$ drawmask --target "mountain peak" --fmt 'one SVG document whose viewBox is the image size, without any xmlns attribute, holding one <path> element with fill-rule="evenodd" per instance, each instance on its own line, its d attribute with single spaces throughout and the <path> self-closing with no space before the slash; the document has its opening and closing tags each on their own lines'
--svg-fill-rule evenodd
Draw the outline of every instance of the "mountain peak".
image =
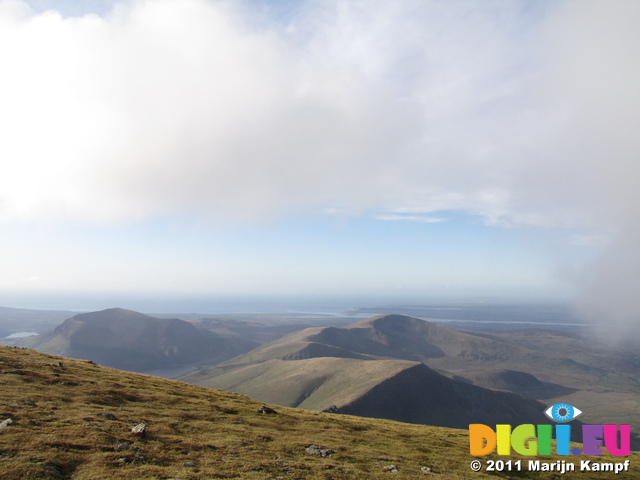
<svg viewBox="0 0 640 480">
<path fill-rule="evenodd" d="M 349 329 L 362 328 L 372 328 L 385 334 L 398 335 L 417 333 L 423 334 L 427 331 L 434 329 L 439 329 L 444 328 L 427 321 L 404 315 L 396 314 L 384 314 L 359 321 L 343 328 Z"/>
<path fill-rule="evenodd" d="M 400 328 L 404 327 L 405 328 L 419 325 L 424 326 L 426 324 L 435 325 L 427 321 L 404 315 L 398 314 L 385 314 L 374 317 L 370 319 L 370 324 L 377 326 L 384 326 Z"/>
<path fill-rule="evenodd" d="M 156 318 L 135 311 L 119 308 L 111 308 L 101 311 L 78 314 L 68 319 L 62 324 L 41 337 L 33 346 L 44 352 L 78 358 L 95 360 L 99 363 L 126 370 L 141 371 L 185 365 L 201 362 L 218 362 L 226 360 L 255 347 L 255 342 L 239 339 L 224 339 L 216 333 L 196 328 L 193 324 L 179 319 Z"/>
<path fill-rule="evenodd" d="M 83 313 L 75 315 L 73 318 L 84 321 L 126 320 L 143 319 L 150 319 L 154 318 L 145 314 L 131 310 L 115 307 L 99 311 Z"/>
</svg>

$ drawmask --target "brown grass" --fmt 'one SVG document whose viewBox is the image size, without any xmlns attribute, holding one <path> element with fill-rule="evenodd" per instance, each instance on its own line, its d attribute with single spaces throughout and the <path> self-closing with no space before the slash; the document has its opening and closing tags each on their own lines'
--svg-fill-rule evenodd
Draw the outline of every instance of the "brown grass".
<svg viewBox="0 0 640 480">
<path fill-rule="evenodd" d="M 467 431 L 416 425 L 277 407 L 278 414 L 268 415 L 256 412 L 260 404 L 243 396 L 149 376 L 124 372 L 81 361 L 37 353 L 32 350 L 0 347 L 0 421 L 11 418 L 16 422 L 0 430 L 0 478 L 6 480 L 49 479 L 98 480 L 135 479 L 309 479 L 337 480 L 344 479 L 410 479 L 414 478 L 449 479 L 490 478 L 487 474 L 470 472 Z M 311 443 L 336 452 L 323 459 L 304 452 Z M 146 423 L 148 434 L 142 438 L 134 436 L 129 430 L 138 423 Z M 557 478 L 554 474 L 512 473 L 511 478 Z M 640 478 L 637 455 L 631 457 L 632 469 L 623 478 Z M 562 478 L 596 479 L 598 474 L 576 473 Z M 384 466 L 398 465 L 399 473 L 384 471 Z M 425 474 L 419 470 L 424 466 L 432 467 L 433 473 Z M 130 445 L 128 450 L 116 451 L 115 446 Z M 114 414 L 116 419 L 109 419 L 103 414 Z M 61 361 L 65 367 L 50 366 Z"/>
</svg>

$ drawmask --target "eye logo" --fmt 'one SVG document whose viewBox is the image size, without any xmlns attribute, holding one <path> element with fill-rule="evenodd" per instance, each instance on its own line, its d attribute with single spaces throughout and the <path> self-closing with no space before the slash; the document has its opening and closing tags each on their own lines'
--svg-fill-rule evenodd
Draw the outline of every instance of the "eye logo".
<svg viewBox="0 0 640 480">
<path fill-rule="evenodd" d="M 548 408 L 544 413 L 552 420 L 556 422 L 563 423 L 571 421 L 578 417 L 582 412 L 581 410 L 568 404 L 560 403 L 561 404 L 556 404 Z"/>
</svg>

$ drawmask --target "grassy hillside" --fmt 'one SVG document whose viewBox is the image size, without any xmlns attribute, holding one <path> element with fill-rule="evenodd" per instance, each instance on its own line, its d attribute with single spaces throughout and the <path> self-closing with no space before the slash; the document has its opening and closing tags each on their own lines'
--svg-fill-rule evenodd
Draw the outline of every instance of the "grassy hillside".
<svg viewBox="0 0 640 480">
<path fill-rule="evenodd" d="M 220 368 L 203 369 L 186 375 L 180 378 L 193 384 L 239 392 L 268 403 L 317 410 L 322 410 L 334 404 L 342 406 L 355 400 L 381 382 L 416 364 L 401 360 L 362 361 L 352 359 L 320 357 L 296 361 L 272 360 L 256 364 L 242 365 L 234 369 Z"/>
<path fill-rule="evenodd" d="M 241 393 L 257 400 L 284 406 L 318 410 L 323 410 L 334 404 L 341 413 L 423 424 L 463 428 L 472 423 L 546 423 L 547 419 L 543 414 L 545 406 L 537 401 L 507 392 L 489 390 L 445 377 L 421 363 L 395 359 L 364 360 L 341 358 L 320 357 L 300 360 L 270 360 L 255 364 L 206 368 L 180 377 L 189 383 Z"/>
<path fill-rule="evenodd" d="M 0 471 L 3 480 L 54 479 L 84 480 L 155 479 L 327 479 L 416 479 L 420 478 L 449 479 L 494 478 L 484 473 L 470 472 L 467 431 L 415 425 L 278 407 L 276 414 L 261 414 L 256 411 L 262 405 L 242 396 L 185 384 L 181 382 L 114 370 L 84 361 L 51 356 L 24 349 L 0 347 L 0 421 L 11 418 L 15 423 L 0 429 Z M 640 457 L 631 455 L 632 470 L 623 478 L 640 479 Z M 336 452 L 324 458 L 305 451 L 311 444 Z M 511 478 L 556 478 L 555 474 L 521 472 Z M 602 479 L 597 473 L 576 473 L 563 476 L 568 479 Z M 131 428 L 140 422 L 146 424 L 147 434 L 141 437 L 131 433 Z M 399 471 L 396 475 L 384 469 L 395 464 Z M 431 468 L 430 474 L 421 473 L 422 467 Z"/>
</svg>

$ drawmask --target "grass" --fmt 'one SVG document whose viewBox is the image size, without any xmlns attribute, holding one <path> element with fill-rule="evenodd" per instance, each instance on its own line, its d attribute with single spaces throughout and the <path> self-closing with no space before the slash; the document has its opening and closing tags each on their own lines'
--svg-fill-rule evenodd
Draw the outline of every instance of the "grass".
<svg viewBox="0 0 640 480">
<path fill-rule="evenodd" d="M 416 364 L 408 361 L 391 359 L 371 361 L 342 358 L 325 357 L 291 361 L 275 359 L 255 364 L 242 364 L 221 374 L 215 374 L 220 371 L 214 367 L 210 369 L 201 369 L 184 375 L 179 379 L 193 384 L 239 392 L 270 403 L 316 410 L 322 410 L 333 404 L 345 405 L 358 398 L 383 381 Z"/>
<path fill-rule="evenodd" d="M 283 407 L 272 407 L 279 413 L 270 415 L 256 412 L 261 404 L 240 395 L 189 385 L 181 382 L 115 370 L 83 361 L 56 357 L 24 349 L 0 347 L 0 422 L 10 417 L 16 422 L 0 430 L 0 477 L 4 480 L 51 479 L 95 480 L 145 479 L 317 479 L 330 480 L 353 479 L 457 479 L 496 478 L 484 473 L 471 473 L 467 431 L 323 413 Z M 501 478 L 557 478 L 553 473 L 497 473 Z M 305 453 L 305 448 L 313 444 L 336 452 L 324 458 Z M 632 472 L 626 472 L 623 478 L 640 479 L 639 456 L 630 456 Z M 603 478 L 602 474 L 577 472 L 562 477 L 585 479 Z M 143 437 L 133 435 L 130 428 L 139 423 L 147 424 L 147 434 Z M 385 472 L 384 467 L 392 464 L 398 466 L 399 473 Z M 432 473 L 422 474 L 421 467 L 431 467 Z"/>
</svg>

